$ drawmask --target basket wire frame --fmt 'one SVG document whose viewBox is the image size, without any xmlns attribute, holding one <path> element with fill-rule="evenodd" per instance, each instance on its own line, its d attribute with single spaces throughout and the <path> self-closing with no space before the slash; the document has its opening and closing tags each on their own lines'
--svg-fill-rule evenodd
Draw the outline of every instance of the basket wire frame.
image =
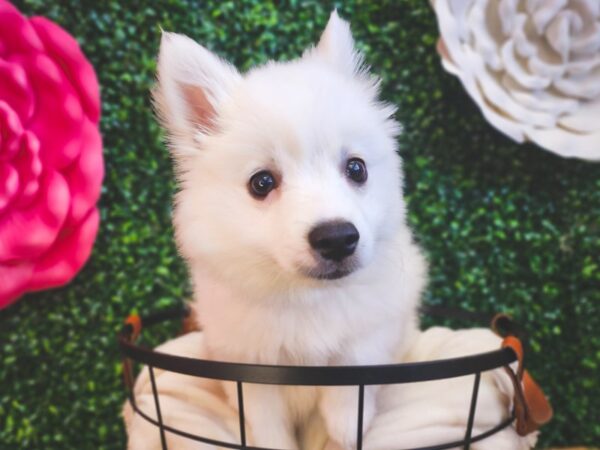
<svg viewBox="0 0 600 450">
<path fill-rule="evenodd" d="M 123 357 L 124 378 L 131 407 L 138 415 L 159 429 L 162 450 L 168 450 L 166 435 L 167 432 L 196 441 L 226 448 L 242 450 L 289 450 L 251 446 L 247 444 L 243 388 L 244 383 L 315 386 L 357 386 L 357 431 L 356 450 L 363 450 L 364 385 L 396 384 L 444 379 L 475 374 L 465 435 L 462 440 L 429 446 L 399 450 L 442 450 L 460 447 L 469 450 L 471 445 L 488 437 L 510 426 L 515 419 L 514 411 L 499 424 L 477 435 L 472 435 L 482 372 L 508 366 L 518 358 L 510 348 L 469 356 L 428 362 L 395 364 L 375 366 L 331 366 L 319 367 L 275 366 L 218 362 L 164 354 L 135 345 L 135 334 L 132 325 L 126 324 L 119 334 L 119 343 Z M 165 424 L 163 420 L 154 368 L 183 374 L 226 381 L 236 382 L 240 442 L 226 442 L 190 433 Z M 145 364 L 148 368 L 156 412 L 156 419 L 152 418 L 138 407 L 134 392 L 132 361 Z M 147 316 L 142 321 L 145 327 L 172 319 L 185 317 L 189 313 L 187 309 L 178 308 Z"/>
</svg>

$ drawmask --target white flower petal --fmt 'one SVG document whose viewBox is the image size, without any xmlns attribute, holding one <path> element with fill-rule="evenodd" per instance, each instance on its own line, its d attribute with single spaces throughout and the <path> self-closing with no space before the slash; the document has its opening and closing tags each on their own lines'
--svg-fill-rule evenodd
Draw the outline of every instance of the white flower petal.
<svg viewBox="0 0 600 450">
<path fill-rule="evenodd" d="M 533 14 L 540 6 L 545 0 L 526 0 L 525 3 L 526 10 L 529 15 L 533 15 Z"/>
<path fill-rule="evenodd" d="M 567 96 L 571 96 L 584 99 L 594 99 L 600 95 L 600 69 L 596 69 L 589 73 L 581 75 L 576 75 L 566 78 L 562 78 L 554 81 L 553 84 L 560 92 Z"/>
<path fill-rule="evenodd" d="M 543 77 L 532 74 L 526 71 L 522 64 L 515 55 L 514 48 L 514 41 L 507 41 L 502 48 L 501 55 L 506 72 L 510 74 L 512 78 L 524 87 L 532 89 L 542 89 L 547 87 L 551 84 L 551 79 L 547 77 Z"/>
<path fill-rule="evenodd" d="M 458 26 L 449 8 L 448 0 L 435 0 L 435 6 L 440 32 L 453 65 L 459 67 L 463 67 L 465 62 L 465 58 L 463 49 L 463 45 L 460 40 Z M 464 45 L 468 45 L 466 42 Z"/>
<path fill-rule="evenodd" d="M 526 138 L 523 127 L 513 120 L 508 118 L 503 115 L 499 114 L 496 110 L 492 108 L 482 99 L 482 103 L 478 103 L 485 118 L 490 124 L 513 140 L 519 143 L 524 143 Z"/>
<path fill-rule="evenodd" d="M 460 70 L 453 62 L 446 58 L 442 58 L 442 64 L 445 70 L 450 73 L 456 76 L 460 75 Z"/>
<path fill-rule="evenodd" d="M 580 17 L 574 12 L 569 10 L 565 10 L 560 12 L 554 17 L 546 28 L 545 35 L 550 46 L 560 55 L 563 62 L 567 62 L 569 55 L 571 43 L 571 34 L 576 33 L 582 29 L 583 23 Z"/>
<path fill-rule="evenodd" d="M 491 73 L 482 65 L 475 71 L 477 80 L 486 100 L 507 115 L 517 121 L 536 126 L 547 127 L 555 126 L 557 120 L 550 114 L 532 111 L 524 107 L 513 99 L 504 88 L 502 88 L 499 82 L 499 75 Z M 471 51 L 471 58 L 473 66 L 478 65 L 477 54 Z"/>
<path fill-rule="evenodd" d="M 530 12 L 531 13 L 533 22 L 536 28 L 537 33 L 541 35 L 544 33 L 547 26 L 556 14 L 568 4 L 568 0 L 541 0 L 543 1 L 527 2 L 530 4 L 535 4 Z"/>
<path fill-rule="evenodd" d="M 546 112 L 556 117 L 566 114 L 571 114 L 579 108 L 580 102 L 574 99 L 568 98 L 554 93 L 550 90 L 530 90 L 523 88 L 520 84 L 515 81 L 508 75 L 503 75 L 502 84 L 515 100 L 527 108 L 538 111 Z"/>
<path fill-rule="evenodd" d="M 565 73 L 572 75 L 580 75 L 585 74 L 599 67 L 600 65 L 600 52 L 592 57 L 585 59 L 581 59 L 569 62 L 565 67 Z"/>
<path fill-rule="evenodd" d="M 600 131 L 599 123 L 600 113 L 600 98 L 590 102 L 584 102 L 578 110 L 559 119 L 558 124 L 564 128 L 581 133 L 592 133 L 596 131 Z"/>
<path fill-rule="evenodd" d="M 471 6 L 471 1 L 465 0 L 449 0 L 449 7 L 456 21 L 458 34 L 460 41 L 467 41 L 469 38 L 470 32 L 467 21 L 468 14 L 467 13 Z"/>
<path fill-rule="evenodd" d="M 487 64 L 494 70 L 498 70 L 502 69 L 502 61 L 498 54 L 502 41 L 502 33 L 498 21 L 493 22 L 494 17 L 487 17 L 491 14 L 494 14 L 494 10 L 487 7 L 491 0 L 479 0 L 473 4 L 468 17 L 468 23 L 471 29 L 475 47 Z"/>
<path fill-rule="evenodd" d="M 524 142 L 525 137 L 523 132 L 522 125 L 507 117 L 498 113 L 495 107 L 492 107 L 483 96 L 477 81 L 472 72 L 462 71 L 456 65 L 451 65 L 451 69 L 457 69 L 456 75 L 458 76 L 465 89 L 479 107 L 486 120 L 502 132 L 507 135 L 512 139 L 518 142 Z M 442 60 L 444 67 L 449 64 L 448 60 Z"/>
<path fill-rule="evenodd" d="M 537 42 L 534 42 L 534 39 L 530 39 L 525 29 L 528 22 L 526 14 L 518 14 L 515 20 L 515 29 L 514 27 L 512 38 L 515 43 L 515 49 L 520 56 L 527 58 L 537 55 Z M 536 41 L 540 41 L 539 36 Z"/>
<path fill-rule="evenodd" d="M 517 13 L 518 0 L 501 0 L 498 6 L 498 10 L 503 34 L 506 36 L 510 36 L 515 28 L 518 14 Z"/>
<path fill-rule="evenodd" d="M 570 49 L 573 54 L 585 56 L 586 54 L 591 55 L 597 52 L 600 47 L 600 24 L 597 22 L 591 22 L 584 24 L 584 29 L 578 36 L 573 37 Z"/>
<path fill-rule="evenodd" d="M 548 62 L 542 57 L 536 56 L 529 59 L 527 64 L 530 71 L 541 76 L 550 78 L 554 80 L 564 76 L 566 69 L 566 65 L 561 65 L 554 63 Z"/>
<path fill-rule="evenodd" d="M 594 161 L 600 161 L 600 131 L 588 134 L 576 134 L 560 128 L 555 128 L 551 129 L 531 129 L 527 131 L 527 137 L 539 145 L 552 151 L 564 157 L 587 159 Z"/>
<path fill-rule="evenodd" d="M 584 17 L 586 16 L 592 18 L 592 19 L 600 17 L 600 2 L 597 0 L 571 0 L 572 7 L 576 9 L 584 12 Z"/>
<path fill-rule="evenodd" d="M 545 78 L 555 79 L 560 77 L 564 74 L 565 69 L 560 57 L 548 46 L 543 38 L 535 33 L 533 25 L 524 15 L 517 22 L 519 28 L 515 30 L 514 41 L 517 54 L 527 59 L 527 67 L 532 74 Z"/>
</svg>

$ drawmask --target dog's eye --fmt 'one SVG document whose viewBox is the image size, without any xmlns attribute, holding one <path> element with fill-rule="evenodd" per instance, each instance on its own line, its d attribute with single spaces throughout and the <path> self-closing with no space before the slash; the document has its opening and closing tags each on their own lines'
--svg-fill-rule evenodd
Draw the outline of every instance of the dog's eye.
<svg viewBox="0 0 600 450">
<path fill-rule="evenodd" d="M 270 171 L 264 170 L 255 174 L 250 178 L 249 185 L 249 190 L 251 194 L 256 198 L 261 199 L 265 198 L 277 185 L 275 177 Z"/>
<path fill-rule="evenodd" d="M 346 176 L 356 183 L 360 184 L 364 183 L 367 179 L 368 175 L 366 165 L 362 159 L 358 158 L 352 158 L 347 161 L 345 170 Z"/>
</svg>

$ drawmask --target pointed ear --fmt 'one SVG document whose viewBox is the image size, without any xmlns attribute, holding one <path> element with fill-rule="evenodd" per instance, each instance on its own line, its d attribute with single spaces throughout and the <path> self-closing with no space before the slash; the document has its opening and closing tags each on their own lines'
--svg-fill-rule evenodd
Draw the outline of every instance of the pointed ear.
<svg viewBox="0 0 600 450">
<path fill-rule="evenodd" d="M 344 74 L 354 76 L 361 73 L 363 69 L 363 56 L 356 50 L 349 23 L 341 19 L 335 9 L 331 14 L 325 29 L 315 49 L 315 53 L 319 58 L 328 63 Z"/>
<path fill-rule="evenodd" d="M 175 152 L 187 152 L 197 138 L 213 131 L 220 104 L 227 98 L 241 77 L 235 68 L 186 36 L 173 33 L 163 32 L 161 40 L 158 62 L 157 84 L 153 92 L 153 98 L 160 118 L 169 135 Z"/>
</svg>

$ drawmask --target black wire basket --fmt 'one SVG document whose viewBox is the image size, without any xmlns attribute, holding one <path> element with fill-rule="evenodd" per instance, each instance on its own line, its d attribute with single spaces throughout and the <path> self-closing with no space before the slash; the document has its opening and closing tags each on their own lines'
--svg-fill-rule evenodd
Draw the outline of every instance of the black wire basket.
<svg viewBox="0 0 600 450">
<path fill-rule="evenodd" d="M 465 435 L 462 440 L 430 446 L 401 450 L 441 450 L 461 447 L 468 450 L 471 444 L 482 440 L 510 426 L 515 419 L 514 411 L 504 420 L 488 430 L 476 435 L 472 434 L 480 382 L 482 372 L 500 368 L 509 368 L 510 364 L 518 360 L 516 353 L 509 347 L 469 356 L 424 362 L 366 366 L 281 366 L 222 362 L 190 358 L 166 354 L 137 345 L 136 341 L 142 329 L 161 323 L 185 318 L 190 312 L 185 308 L 177 308 L 142 317 L 130 316 L 117 337 L 123 358 L 124 378 L 131 407 L 138 415 L 158 428 L 163 449 L 167 450 L 166 433 L 172 433 L 196 441 L 232 449 L 255 450 L 282 450 L 247 445 L 244 412 L 244 383 L 295 386 L 356 386 L 358 408 L 357 423 L 357 450 L 362 450 L 363 409 L 364 389 L 366 385 L 382 385 L 432 381 L 475 374 Z M 154 368 L 186 375 L 218 380 L 236 382 L 240 443 L 224 442 L 189 433 L 165 424 L 162 419 L 160 401 L 154 374 Z M 149 416 L 137 406 L 134 390 L 134 380 L 132 362 L 140 363 L 148 367 L 156 411 L 156 420 Z M 511 322 L 504 316 L 504 330 L 514 328 Z"/>
</svg>

